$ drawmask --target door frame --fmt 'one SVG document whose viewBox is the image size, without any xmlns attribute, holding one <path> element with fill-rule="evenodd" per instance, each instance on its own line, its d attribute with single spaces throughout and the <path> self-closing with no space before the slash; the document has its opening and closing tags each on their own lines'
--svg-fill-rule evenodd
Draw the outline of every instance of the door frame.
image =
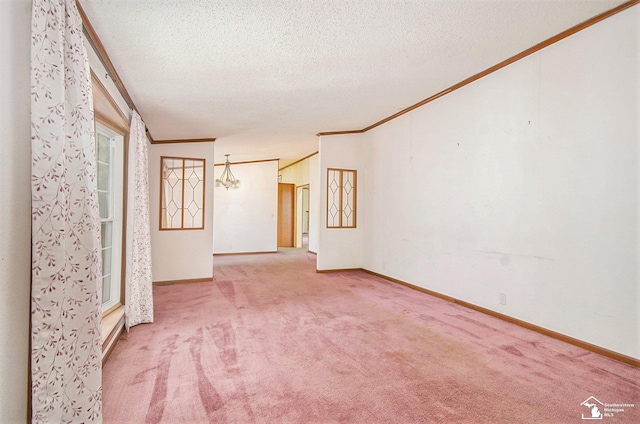
<svg viewBox="0 0 640 424">
<path fill-rule="evenodd" d="M 302 197 L 304 189 L 310 190 L 310 184 L 304 184 L 296 187 L 296 206 L 295 210 L 296 214 L 295 220 L 296 224 L 295 235 L 295 246 L 299 248 L 303 247 L 302 239 L 304 214 L 303 207 L 303 201 Z M 310 197 L 310 191 L 309 194 Z"/>
</svg>

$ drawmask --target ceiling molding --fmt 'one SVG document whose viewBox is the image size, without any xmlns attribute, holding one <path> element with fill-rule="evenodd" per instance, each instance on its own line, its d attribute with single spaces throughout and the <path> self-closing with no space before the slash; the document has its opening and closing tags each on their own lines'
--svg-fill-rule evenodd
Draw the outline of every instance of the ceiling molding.
<svg viewBox="0 0 640 424">
<path fill-rule="evenodd" d="M 352 134 L 356 134 L 365 132 L 364 128 L 361 130 L 354 130 L 338 131 L 320 132 L 315 135 L 318 136 L 322 136 L 337 135 Z"/>
<path fill-rule="evenodd" d="M 269 162 L 274 161 L 278 161 L 281 159 L 266 159 L 264 160 L 242 161 L 236 162 L 229 162 L 231 166 L 232 165 L 250 164 L 254 163 Z M 218 164 L 214 164 L 214 166 L 223 166 L 227 163 L 216 163 Z"/>
<path fill-rule="evenodd" d="M 202 138 L 200 139 L 175 139 L 157 140 L 153 140 L 152 139 L 151 144 L 164 144 L 185 143 L 196 143 L 211 142 L 215 142 L 217 138 Z"/>
<path fill-rule="evenodd" d="M 317 151 L 304 157 L 298 160 L 279 169 L 279 172 L 283 170 L 299 163 L 309 158 L 318 154 L 319 152 Z"/>
<path fill-rule="evenodd" d="M 365 128 L 358 130 L 319 132 L 316 136 L 325 136 L 364 133 L 435 100 L 469 84 L 524 58 L 568 37 L 581 31 L 612 16 L 629 8 L 639 4 L 640 0 L 630 0 L 614 8 L 593 17 L 537 44 L 491 67 L 468 78 L 413 105 L 406 108 Z"/>
</svg>

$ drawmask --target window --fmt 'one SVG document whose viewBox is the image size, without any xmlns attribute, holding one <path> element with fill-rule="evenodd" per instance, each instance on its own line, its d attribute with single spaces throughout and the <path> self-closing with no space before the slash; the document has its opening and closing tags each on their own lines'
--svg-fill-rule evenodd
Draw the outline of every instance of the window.
<svg viewBox="0 0 640 424">
<path fill-rule="evenodd" d="M 101 224 L 102 258 L 102 308 L 104 312 L 121 303 L 122 240 L 123 218 L 123 165 L 124 143 L 123 136 L 116 133 L 104 126 L 96 124 L 96 146 L 98 179 L 97 177 L 100 216 Z"/>
<path fill-rule="evenodd" d="M 204 229 L 205 159 L 200 159 L 162 156 L 161 161 L 161 185 L 160 230 Z"/>
<path fill-rule="evenodd" d="M 356 228 L 356 201 L 357 179 L 357 171 L 344 169 L 335 169 L 329 168 L 327 171 L 327 228 Z"/>
</svg>

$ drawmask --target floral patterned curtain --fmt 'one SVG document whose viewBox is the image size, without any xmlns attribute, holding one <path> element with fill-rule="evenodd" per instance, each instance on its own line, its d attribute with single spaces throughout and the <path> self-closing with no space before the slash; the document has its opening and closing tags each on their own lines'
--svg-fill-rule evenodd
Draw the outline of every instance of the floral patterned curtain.
<svg viewBox="0 0 640 424">
<path fill-rule="evenodd" d="M 74 0 L 32 0 L 31 88 L 32 164 L 32 262 L 31 337 L 32 421 L 36 423 L 101 422 L 101 276 L 100 233 L 93 126 L 92 98 L 88 60 L 83 42 L 82 25 Z"/>
<path fill-rule="evenodd" d="M 131 118 L 130 139 L 131 145 L 129 158 L 130 168 L 128 181 L 132 189 L 129 190 L 126 244 L 127 248 L 126 274 L 125 323 L 127 330 L 131 327 L 141 323 L 153 323 L 153 305 L 150 236 L 149 201 L 148 156 L 148 141 L 146 136 L 145 125 L 137 112 L 133 109 Z"/>
</svg>

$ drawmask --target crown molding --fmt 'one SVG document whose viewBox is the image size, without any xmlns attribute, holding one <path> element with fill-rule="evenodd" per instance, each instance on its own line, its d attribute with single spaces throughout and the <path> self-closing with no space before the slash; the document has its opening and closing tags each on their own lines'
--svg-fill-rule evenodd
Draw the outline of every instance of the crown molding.
<svg viewBox="0 0 640 424">
<path fill-rule="evenodd" d="M 318 154 L 319 152 L 317 151 L 304 157 L 298 160 L 279 169 L 279 172 L 283 170 L 299 163 L 309 158 Z"/>
<path fill-rule="evenodd" d="M 274 161 L 278 161 L 281 159 L 266 159 L 264 160 L 242 161 L 236 162 L 229 162 L 231 166 L 232 165 L 250 164 L 254 163 L 269 162 Z M 214 166 L 223 166 L 227 163 L 216 163 L 218 164 L 214 164 Z"/>
<path fill-rule="evenodd" d="M 591 18 L 537 44 L 493 66 L 470 77 L 417 103 L 402 110 L 369 126 L 359 130 L 320 132 L 316 136 L 325 136 L 351 134 L 363 133 L 386 123 L 394 119 L 429 103 L 452 92 L 484 77 L 545 48 L 610 17 L 640 3 L 640 0 L 631 0 Z"/>
<path fill-rule="evenodd" d="M 217 138 L 201 138 L 199 139 L 172 139 L 158 140 L 154 140 L 150 143 L 153 144 L 165 144 L 186 143 L 196 143 L 211 142 L 215 142 Z"/>
<path fill-rule="evenodd" d="M 357 134 L 365 132 L 365 128 L 360 130 L 352 130 L 338 131 L 320 132 L 315 135 L 317 136 L 325 136 L 336 135 L 353 134 Z"/>
</svg>

